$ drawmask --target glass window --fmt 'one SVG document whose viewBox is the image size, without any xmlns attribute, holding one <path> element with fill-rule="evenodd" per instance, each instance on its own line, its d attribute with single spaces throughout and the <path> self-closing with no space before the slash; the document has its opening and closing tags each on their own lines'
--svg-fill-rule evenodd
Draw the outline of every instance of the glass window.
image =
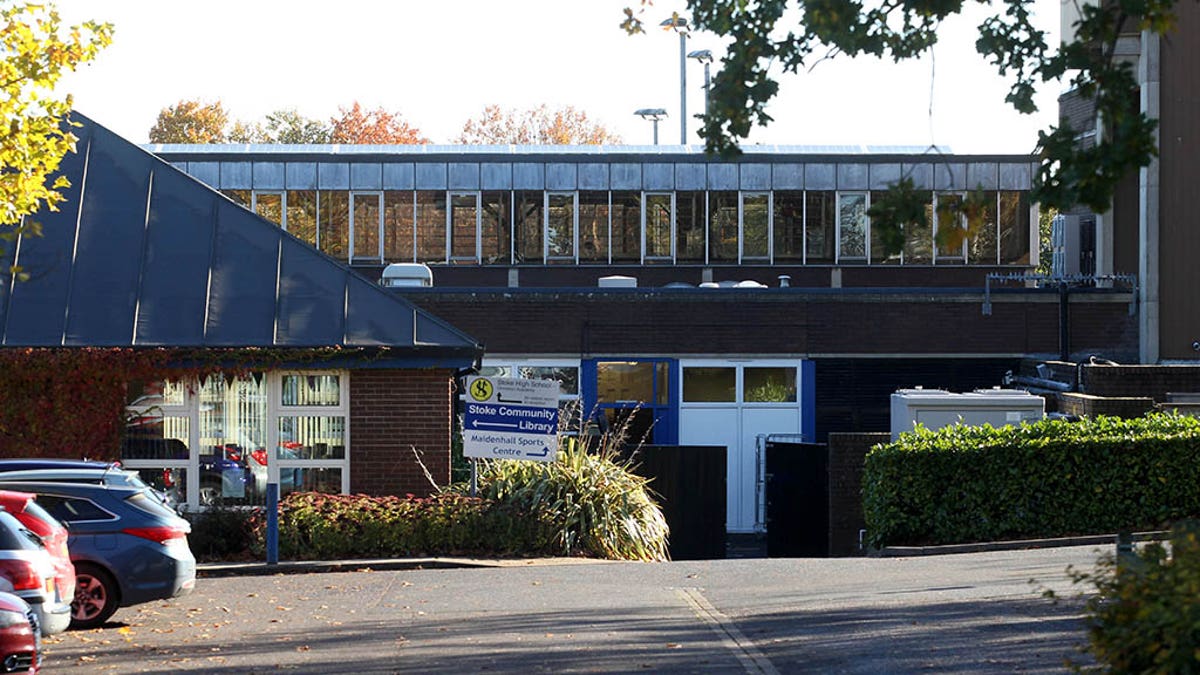
<svg viewBox="0 0 1200 675">
<path fill-rule="evenodd" d="M 792 367 L 745 367 L 744 372 L 744 402 L 796 402 L 796 369 Z"/>
<path fill-rule="evenodd" d="M 1005 191 L 1000 193 L 999 203 L 1000 255 L 1002 264 L 1019 265 L 1028 265 L 1030 260 L 1030 210 L 1028 192 Z"/>
<path fill-rule="evenodd" d="M 481 222 L 481 259 L 484 264 L 507 264 L 511 262 L 511 193 L 504 191 L 485 191 L 481 196 L 480 218 Z"/>
<path fill-rule="evenodd" d="M 311 190 L 289 191 L 286 196 L 286 228 L 288 232 L 312 245 L 316 246 L 317 236 L 317 201 L 316 192 Z"/>
<path fill-rule="evenodd" d="M 417 191 L 416 199 L 417 261 L 422 262 L 444 262 L 446 258 L 446 230 L 447 224 L 446 193 L 439 191 Z"/>
<path fill-rule="evenodd" d="M 345 458 L 345 417 L 338 415 L 330 416 L 284 416 L 279 418 L 279 433 L 280 443 L 277 449 L 277 458 L 281 460 L 320 460 Z"/>
<path fill-rule="evenodd" d="M 608 403 L 625 401 L 654 402 L 654 362 L 599 362 L 597 366 L 597 401 Z"/>
<path fill-rule="evenodd" d="M 774 194 L 773 205 L 773 224 L 774 241 L 773 260 L 778 263 L 799 263 L 803 261 L 803 242 L 804 230 L 803 223 L 804 193 L 800 191 L 781 191 Z"/>
<path fill-rule="evenodd" d="M 386 191 L 384 195 L 384 258 L 390 262 L 414 262 L 414 193 L 410 191 Z"/>
<path fill-rule="evenodd" d="M 769 194 L 753 193 L 746 193 L 741 195 L 742 205 L 741 213 L 742 223 L 742 260 L 769 260 L 770 231 L 770 198 Z"/>
<path fill-rule="evenodd" d="M 319 207 L 320 216 L 318 224 L 318 240 L 320 250 L 333 257 L 345 261 L 348 255 L 347 247 L 349 223 L 349 193 L 344 191 L 320 191 L 319 196 Z"/>
<path fill-rule="evenodd" d="M 220 192 L 236 203 L 248 209 L 252 206 L 252 192 L 249 190 L 233 189 L 225 189 Z"/>
<path fill-rule="evenodd" d="M 482 366 L 479 370 L 479 375 L 485 377 L 511 377 L 511 368 L 508 366 Z"/>
<path fill-rule="evenodd" d="M 964 254 L 966 233 L 961 212 L 963 198 L 961 194 L 939 193 L 935 195 L 935 208 L 936 258 L 937 262 L 962 262 Z"/>
<path fill-rule="evenodd" d="M 633 192 L 612 192 L 612 203 L 611 262 L 616 263 L 636 263 L 641 261 L 641 194 Z"/>
<path fill-rule="evenodd" d="M 186 386 L 178 382 L 166 381 L 134 381 L 127 386 L 127 404 L 132 407 L 145 408 L 154 407 L 181 406 L 185 404 Z"/>
<path fill-rule="evenodd" d="M 575 198 L 574 193 L 547 193 L 546 200 L 546 251 L 548 260 L 564 260 L 573 261 L 575 252 Z"/>
<path fill-rule="evenodd" d="M 675 194 L 676 220 L 676 245 L 675 254 L 677 262 L 693 263 L 705 261 L 706 223 L 705 193 L 701 191 L 682 191 Z"/>
<path fill-rule="evenodd" d="M 303 406 L 339 406 L 341 399 L 340 377 L 335 374 L 312 375 L 282 375 L 282 399 L 281 404 L 286 407 Z"/>
<path fill-rule="evenodd" d="M 673 223 L 672 200 L 672 194 L 656 193 L 647 193 L 644 200 L 645 208 L 645 260 L 671 260 L 672 256 Z"/>
<path fill-rule="evenodd" d="M 579 261 L 584 262 L 593 262 L 600 263 L 608 261 L 609 239 L 609 212 L 608 193 L 600 191 L 585 191 L 579 193 Z"/>
<path fill-rule="evenodd" d="M 127 421 L 121 448 L 121 460 L 185 460 L 189 458 L 190 419 L 186 416 L 164 416 L 154 411 L 150 411 L 140 415 L 134 416 Z"/>
<path fill-rule="evenodd" d="M 683 367 L 683 401 L 688 402 L 736 402 L 736 367 Z"/>
<path fill-rule="evenodd" d="M 928 264 L 932 262 L 933 240 L 933 231 L 932 227 L 933 217 L 932 192 L 924 192 L 923 196 L 927 205 L 925 222 L 921 224 L 914 224 L 910 223 L 905 225 L 905 239 L 903 255 L 903 263 L 908 264 Z"/>
<path fill-rule="evenodd" d="M 979 212 L 968 215 L 968 229 L 973 233 L 969 243 L 968 262 L 975 264 L 991 265 L 998 263 L 998 240 L 997 211 L 998 193 L 994 191 L 982 193 L 984 203 L 983 207 Z"/>
<path fill-rule="evenodd" d="M 478 206 L 479 196 L 473 192 L 469 194 L 455 194 L 451 196 L 451 229 L 450 256 L 452 260 L 471 262 L 477 262 L 476 249 L 476 241 L 479 211 Z"/>
<path fill-rule="evenodd" d="M 868 228 L 866 212 L 867 206 L 866 193 L 839 193 L 838 198 L 838 260 L 858 260 L 865 259 L 867 255 L 867 242 Z"/>
<path fill-rule="evenodd" d="M 378 193 L 351 193 L 352 207 L 353 253 L 352 262 L 372 262 L 377 263 L 381 261 L 380 231 L 382 226 L 382 195 Z"/>
<path fill-rule="evenodd" d="M 900 264 L 903 248 L 901 245 L 901 250 L 889 254 L 886 249 L 880 235 L 880 230 L 873 222 L 870 227 L 871 233 L 871 262 L 875 264 Z M 883 198 L 883 192 L 876 191 L 870 193 L 870 200 L 873 205 L 877 199 Z"/>
<path fill-rule="evenodd" d="M 515 193 L 515 246 L 517 263 L 538 264 L 543 263 L 543 226 L 544 198 L 542 192 L 526 191 Z"/>
<path fill-rule="evenodd" d="M 294 491 L 307 492 L 318 492 L 336 494 L 341 492 L 343 469 L 334 467 L 281 467 L 280 474 L 280 492 L 282 496 Z"/>
<path fill-rule="evenodd" d="M 836 193 L 832 191 L 810 191 L 805 193 L 806 207 L 805 217 L 806 261 L 810 263 L 833 263 L 835 254 L 836 204 Z"/>
<path fill-rule="evenodd" d="M 278 225 L 284 225 L 284 197 L 282 192 L 253 192 L 254 211 L 260 216 Z"/>
<path fill-rule="evenodd" d="M 38 503 L 56 519 L 68 523 L 78 521 L 92 521 L 115 520 L 117 517 L 88 500 L 81 498 L 74 498 L 49 494 L 38 494 Z"/>
<path fill-rule="evenodd" d="M 709 239 L 709 261 L 714 262 L 738 262 L 738 193 L 729 191 L 709 192 L 709 212 L 710 216 Z"/>
<path fill-rule="evenodd" d="M 578 395 L 578 382 L 579 376 L 577 367 L 541 366 L 517 366 L 517 377 L 527 379 L 550 380 L 557 381 L 560 385 L 560 395 Z"/>
</svg>

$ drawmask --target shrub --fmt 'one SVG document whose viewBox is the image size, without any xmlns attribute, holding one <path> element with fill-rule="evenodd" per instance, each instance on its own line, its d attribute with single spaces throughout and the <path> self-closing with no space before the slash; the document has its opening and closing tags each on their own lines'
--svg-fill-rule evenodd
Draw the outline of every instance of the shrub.
<svg viewBox="0 0 1200 675">
<path fill-rule="evenodd" d="M 1075 581 L 1092 583 L 1098 592 L 1087 602 L 1089 652 L 1113 673 L 1192 673 L 1200 671 L 1200 542 L 1197 524 L 1192 523 L 1174 528 L 1169 549 L 1155 542 L 1124 559 L 1107 556 L 1101 559 L 1094 574 L 1075 573 Z"/>
<path fill-rule="evenodd" d="M 548 463 L 505 460 L 481 461 L 478 475 L 479 495 L 501 506 L 526 513 L 552 530 L 555 553 L 562 555 L 587 555 L 612 559 L 655 561 L 667 559 L 668 528 L 660 509 L 651 496 L 647 480 L 632 473 L 628 462 L 618 458 L 613 437 L 604 437 L 593 450 L 583 443 L 568 437 L 561 440 L 557 461 Z"/>
<path fill-rule="evenodd" d="M 227 560 L 244 560 L 250 558 L 255 547 L 251 544 L 256 536 L 256 523 L 261 517 L 260 510 L 235 507 L 213 507 L 203 512 L 187 514 L 192 527 L 188 539 L 191 550 L 198 559 L 204 561 Z"/>
<path fill-rule="evenodd" d="M 921 429 L 901 435 L 899 441 L 874 447 L 867 457 L 863 475 L 864 511 L 870 546 L 904 543 L 951 543 L 995 539 L 1099 533 L 1164 527 L 1175 520 L 1200 516 L 1200 482 L 1193 477 L 1200 462 L 1200 419 L 1163 414 L 1134 419 L 1100 417 L 1073 423 L 1056 420 L 999 428 L 958 425 L 935 431 Z"/>
</svg>

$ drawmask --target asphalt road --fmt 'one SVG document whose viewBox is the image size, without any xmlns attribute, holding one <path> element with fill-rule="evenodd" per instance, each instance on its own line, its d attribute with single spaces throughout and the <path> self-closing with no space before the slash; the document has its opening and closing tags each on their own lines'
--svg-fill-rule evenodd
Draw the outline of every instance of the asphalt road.
<svg viewBox="0 0 1200 675">
<path fill-rule="evenodd" d="M 899 673 L 933 671 L 962 673 L 1061 672 L 1068 658 L 1087 663 L 1076 649 L 1084 639 L 1079 599 L 1055 602 L 1040 597 L 1044 587 L 1071 595 L 1081 591 L 1068 580 L 1066 567 L 1091 568 L 1099 548 L 1073 548 L 883 559 L 754 559 L 664 563 L 531 564 L 507 568 L 345 572 L 201 579 L 194 594 L 178 600 L 122 609 L 105 628 L 50 637 L 46 646 L 48 672 L 238 672 L 370 673 L 555 672 Z"/>
</svg>

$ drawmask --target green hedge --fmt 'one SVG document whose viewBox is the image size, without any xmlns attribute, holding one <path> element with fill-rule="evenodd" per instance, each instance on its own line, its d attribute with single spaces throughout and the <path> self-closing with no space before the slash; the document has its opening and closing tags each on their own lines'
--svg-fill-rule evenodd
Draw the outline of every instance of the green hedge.
<svg viewBox="0 0 1200 675">
<path fill-rule="evenodd" d="M 1200 420 L 1186 416 L 1158 414 L 1136 419 L 1100 417 L 1073 423 L 1055 420 L 999 428 L 956 425 L 933 432 L 921 429 L 901 435 L 899 441 L 874 447 L 866 459 L 863 478 L 864 510 L 869 545 L 940 544 L 1032 537 L 1047 537 L 1162 528 L 1177 520 L 1200 516 Z"/>
<path fill-rule="evenodd" d="M 335 495 L 307 492 L 289 494 L 281 501 L 279 525 L 279 554 L 282 559 L 294 560 L 453 555 L 547 555 L 553 552 L 551 529 L 536 518 L 510 507 L 451 493 L 441 494 L 426 498 L 374 497 L 363 495 Z M 265 526 L 259 522 L 260 533 Z"/>
</svg>

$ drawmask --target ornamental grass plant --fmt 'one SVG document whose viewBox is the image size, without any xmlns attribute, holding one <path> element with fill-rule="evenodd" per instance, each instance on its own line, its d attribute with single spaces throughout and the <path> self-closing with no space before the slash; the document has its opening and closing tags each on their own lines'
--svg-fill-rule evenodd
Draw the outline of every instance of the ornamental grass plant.
<svg viewBox="0 0 1200 675">
<path fill-rule="evenodd" d="M 668 525 L 645 479 L 634 472 L 631 460 L 623 459 L 621 453 L 625 438 L 625 428 L 619 427 L 600 436 L 580 438 L 561 436 L 557 460 L 549 463 L 506 460 L 481 460 L 478 471 L 478 495 L 484 499 L 529 515 L 551 530 L 557 555 L 588 556 L 622 560 L 663 561 L 668 559 Z"/>
</svg>

